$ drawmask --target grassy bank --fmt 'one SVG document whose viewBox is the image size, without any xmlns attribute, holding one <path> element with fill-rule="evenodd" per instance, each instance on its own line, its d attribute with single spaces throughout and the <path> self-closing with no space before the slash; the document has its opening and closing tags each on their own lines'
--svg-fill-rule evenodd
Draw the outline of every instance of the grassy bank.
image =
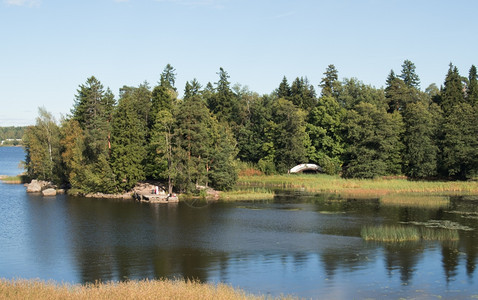
<svg viewBox="0 0 478 300">
<path fill-rule="evenodd" d="M 21 176 L 20 175 L 16 176 L 12 176 L 0 175 L 0 180 L 5 183 L 14 184 L 19 184 L 24 183 L 24 178 Z"/>
<path fill-rule="evenodd" d="M 64 299 L 172 299 L 260 299 L 266 299 L 266 296 L 258 296 L 250 295 L 241 290 L 235 289 L 227 285 L 221 284 L 215 285 L 198 283 L 194 281 L 166 280 L 151 280 L 133 281 L 114 283 L 105 283 L 81 285 L 62 285 L 32 280 L 10 280 L 0 279 L 0 299 L 33 299 L 37 300 Z"/>
<path fill-rule="evenodd" d="M 331 176 L 322 174 L 314 175 L 295 175 L 248 176 L 240 176 L 238 182 L 239 186 L 275 187 L 286 188 L 303 188 L 310 192 L 319 192 L 336 193 L 359 196 L 381 196 L 393 193 L 418 193 L 448 195 L 455 194 L 478 194 L 478 182 L 474 181 L 469 181 L 465 182 L 459 181 L 412 181 L 402 178 L 382 179 L 344 179 L 337 176 Z"/>
</svg>

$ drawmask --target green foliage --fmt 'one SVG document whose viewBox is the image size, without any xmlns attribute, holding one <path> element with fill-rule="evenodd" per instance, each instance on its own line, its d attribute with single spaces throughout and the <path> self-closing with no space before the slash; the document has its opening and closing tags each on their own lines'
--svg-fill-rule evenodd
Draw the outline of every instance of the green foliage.
<svg viewBox="0 0 478 300">
<path fill-rule="evenodd" d="M 360 103 L 354 109 L 348 112 L 345 123 L 347 134 L 348 147 L 346 151 L 345 156 L 343 175 L 347 177 L 373 178 L 390 174 L 399 174 L 401 167 L 401 153 L 403 145 L 400 139 L 403 131 L 403 123 L 401 115 L 398 113 L 389 114 L 385 110 L 368 103 Z"/>
<path fill-rule="evenodd" d="M 467 179 L 472 177 L 478 173 L 478 127 L 476 117 L 478 112 L 477 107 L 472 107 L 469 103 L 455 104 L 449 109 L 444 121 L 442 128 L 443 139 L 442 142 L 442 164 L 446 171 L 446 175 L 462 179 Z"/>
<path fill-rule="evenodd" d="M 434 103 L 432 109 L 423 103 L 419 102 L 408 105 L 404 112 L 405 133 L 403 137 L 405 146 L 404 157 L 404 170 L 406 175 L 412 178 L 426 178 L 437 176 L 438 151 L 437 140 L 438 130 L 440 123 L 441 113 Z"/>
<path fill-rule="evenodd" d="M 138 109 L 138 105 L 142 100 L 141 96 L 133 92 L 127 93 L 123 93 L 114 114 L 112 126 L 111 153 L 111 168 L 115 178 L 117 191 L 126 191 L 132 188 L 137 182 L 145 179 L 145 173 L 143 164 L 146 154 L 146 121 L 141 113 Z"/>
<path fill-rule="evenodd" d="M 0 127 L 0 143 L 3 145 L 15 145 L 13 146 L 19 145 L 23 136 L 25 132 L 27 127 L 20 127 L 10 126 L 8 127 Z"/>
<path fill-rule="evenodd" d="M 345 144 L 343 138 L 343 122 L 346 112 L 333 97 L 325 97 L 319 99 L 318 104 L 309 114 L 307 126 L 307 131 L 314 151 L 309 155 L 310 161 L 317 163 L 324 169 L 327 174 L 338 174 L 342 164 L 341 157 L 344 152 Z"/>
<path fill-rule="evenodd" d="M 26 152 L 26 158 L 25 163 L 27 171 L 27 175 L 31 178 L 35 178 L 48 181 L 52 181 L 57 183 L 61 183 L 63 178 L 63 171 L 61 167 L 61 163 L 59 143 L 60 134 L 58 125 L 52 115 L 43 108 L 38 108 L 39 116 L 37 117 L 35 126 L 29 126 L 26 130 L 24 137 L 24 144 Z"/>
<path fill-rule="evenodd" d="M 332 64 L 330 65 L 329 65 L 324 73 L 322 73 L 326 76 L 321 80 L 320 87 L 322 88 L 321 95 L 322 97 L 326 96 L 331 97 L 336 97 L 337 95 L 337 88 L 339 87 L 338 76 L 338 72 L 333 64 Z"/>
<path fill-rule="evenodd" d="M 277 98 L 283 98 L 288 99 L 291 95 L 291 90 L 286 77 L 284 76 L 277 90 L 276 89 L 276 94 Z"/>
<path fill-rule="evenodd" d="M 472 65 L 469 71 L 468 83 L 467 90 L 467 98 L 468 102 L 472 105 L 478 105 L 478 79 L 477 68 L 473 65 Z"/>
<path fill-rule="evenodd" d="M 291 168 L 296 165 L 307 161 L 307 146 L 311 144 L 309 138 L 306 132 L 306 123 L 305 121 L 306 113 L 298 108 L 290 101 L 283 99 L 279 99 L 272 104 L 272 116 L 271 131 L 273 140 L 274 158 L 274 163 L 278 172 L 284 173 Z"/>
<path fill-rule="evenodd" d="M 284 99 L 290 100 L 295 106 L 304 110 L 309 110 L 313 108 L 317 103 L 316 94 L 313 85 L 310 84 L 307 78 L 300 77 L 300 78 L 297 77 L 292 83 L 290 90 L 290 97 Z"/>
<path fill-rule="evenodd" d="M 445 81 L 443 90 L 441 94 L 440 103 L 442 109 L 447 116 L 452 107 L 456 104 L 460 104 L 464 102 L 464 98 L 463 87 L 462 79 L 459 73 L 457 68 L 450 63 L 448 72 Z"/>
<path fill-rule="evenodd" d="M 203 89 L 196 79 L 186 83 L 183 99 L 179 99 L 175 86 L 176 72 L 169 63 L 164 69 L 158 85 L 151 91 L 146 81 L 137 87 L 124 86 L 120 91 L 118 105 L 110 90 L 105 88 L 95 77 L 90 77 L 78 89 L 71 115 L 58 126 L 52 116 L 41 108 L 37 124 L 25 130 L 26 165 L 29 177 L 67 183 L 76 191 L 114 193 L 128 190 L 143 179 L 166 180 L 179 191 L 192 192 L 201 184 L 223 190 L 230 189 L 237 180 L 237 159 L 255 166 L 264 174 L 285 173 L 292 167 L 300 163 L 313 162 L 319 164 L 327 174 L 338 174 L 341 170 L 344 177 L 369 178 L 403 173 L 412 178 L 443 176 L 459 179 L 472 178 L 478 174 L 478 95 L 476 67 L 472 66 L 468 78 L 462 77 L 451 63 L 442 90 L 432 83 L 423 93 L 419 89 L 419 80 L 412 62 L 406 60 L 402 66 L 402 73 L 397 77 L 392 70 L 386 81 L 386 89 L 378 89 L 353 78 L 340 81 L 334 65 L 328 66 L 320 83 L 322 90 L 320 99 L 316 98 L 315 90 L 306 77 L 298 77 L 289 85 L 285 76 L 273 94 L 261 96 L 238 84 L 231 88 L 228 73 L 220 68 L 216 85 L 209 83 Z M 18 132 L 9 128 L 0 128 L 0 139 Z"/>
<path fill-rule="evenodd" d="M 400 75 L 399 76 L 403 81 L 407 87 L 411 88 L 415 88 L 418 89 L 420 84 L 420 80 L 418 75 L 416 73 L 416 68 L 414 64 L 409 60 L 405 60 L 403 64 L 402 65 L 402 71 Z"/>
</svg>

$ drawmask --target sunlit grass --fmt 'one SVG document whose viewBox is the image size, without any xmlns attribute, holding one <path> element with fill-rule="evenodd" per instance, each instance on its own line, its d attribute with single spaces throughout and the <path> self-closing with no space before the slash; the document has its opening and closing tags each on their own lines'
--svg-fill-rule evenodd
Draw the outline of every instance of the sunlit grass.
<svg viewBox="0 0 478 300">
<path fill-rule="evenodd" d="M 253 200 L 266 200 L 273 199 L 275 195 L 273 191 L 261 188 L 253 188 L 251 189 L 241 189 L 223 192 L 219 193 L 219 200 L 228 201 L 232 201 Z"/>
<path fill-rule="evenodd" d="M 101 283 L 81 285 L 58 284 L 51 282 L 46 283 L 38 280 L 10 280 L 0 279 L 0 299 L 33 299 L 37 300 L 64 299 L 152 299 L 234 299 L 271 299 L 270 297 L 250 295 L 243 291 L 224 284 L 213 285 L 211 284 L 203 284 L 196 281 L 166 280 L 146 280 L 136 281 Z"/>
<path fill-rule="evenodd" d="M 450 203 L 450 198 L 447 196 L 435 196 L 416 194 L 388 194 L 390 195 L 385 195 L 380 198 L 380 203 L 383 205 L 395 206 L 406 207 L 415 207 L 432 208 L 436 208 L 447 207 Z"/>
<path fill-rule="evenodd" d="M 425 228 L 421 228 L 409 226 L 366 226 L 362 228 L 361 233 L 362 238 L 368 241 L 393 242 L 404 242 L 424 240 L 433 241 L 454 241 L 459 240 L 458 230 L 446 229 Z"/>
<path fill-rule="evenodd" d="M 238 185 L 245 186 L 258 186 L 269 187 L 292 188 L 303 188 L 310 192 L 316 192 L 339 193 L 345 195 L 362 195 L 381 196 L 393 193 L 415 193 L 449 195 L 456 194 L 478 194 L 478 182 L 474 181 L 411 181 L 404 178 L 355 179 L 346 179 L 336 176 L 331 176 L 323 174 L 306 175 L 294 174 L 288 175 L 250 176 L 239 176 Z"/>
</svg>

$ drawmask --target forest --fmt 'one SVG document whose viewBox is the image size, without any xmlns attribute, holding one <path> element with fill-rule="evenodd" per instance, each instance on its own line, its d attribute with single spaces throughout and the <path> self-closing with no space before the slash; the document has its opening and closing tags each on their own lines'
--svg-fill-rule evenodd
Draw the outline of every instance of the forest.
<svg viewBox="0 0 478 300">
<path fill-rule="evenodd" d="M 355 78 L 338 80 L 338 71 L 334 65 L 329 65 L 316 89 L 306 77 L 298 77 L 289 82 L 285 76 L 272 93 L 260 95 L 238 84 L 231 85 L 229 75 L 223 68 L 219 69 L 217 82 L 203 86 L 195 79 L 186 83 L 181 99 L 175 85 L 176 71 L 170 64 L 166 65 L 157 84 L 152 89 L 146 81 L 136 87 L 124 86 L 120 89 L 118 98 L 95 77 L 88 78 L 85 83 L 79 85 L 70 114 L 58 121 L 44 108 L 40 108 L 35 125 L 27 128 L 23 139 L 27 154 L 25 163 L 28 177 L 52 181 L 83 193 L 93 192 L 116 193 L 130 190 L 138 181 L 151 180 L 163 181 L 177 192 L 194 192 L 199 185 L 226 191 L 234 186 L 240 169 L 249 168 L 259 174 L 285 173 L 298 163 L 316 163 L 328 174 L 351 178 L 373 178 L 385 176 L 403 176 L 415 180 L 472 180 L 478 173 L 478 80 L 476 67 L 472 65 L 467 76 L 461 76 L 456 66 L 450 65 L 442 85 L 431 84 L 422 91 L 415 65 L 406 59 L 398 75 L 392 70 L 386 79 L 384 88 L 375 88 Z"/>
<path fill-rule="evenodd" d="M 0 127 L 0 146 L 14 146 L 21 145 L 21 141 L 22 137 L 24 134 L 26 127 L 9 126 L 7 127 Z"/>
</svg>

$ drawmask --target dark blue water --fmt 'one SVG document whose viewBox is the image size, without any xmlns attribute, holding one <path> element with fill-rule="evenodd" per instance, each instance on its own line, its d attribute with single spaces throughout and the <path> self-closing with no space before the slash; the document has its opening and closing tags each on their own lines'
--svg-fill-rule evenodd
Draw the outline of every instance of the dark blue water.
<svg viewBox="0 0 478 300">
<path fill-rule="evenodd" d="M 372 298 L 469 298 L 478 296 L 476 264 L 478 256 L 477 220 L 448 212 L 457 210 L 478 211 L 474 199 L 454 198 L 451 207 L 431 209 L 383 207 L 375 200 L 340 199 L 330 195 L 307 196 L 282 194 L 271 201 L 224 203 L 212 203 L 182 202 L 177 205 L 152 205 L 127 201 L 99 200 L 65 196 L 49 197 L 27 194 L 23 185 L 0 184 L 0 278 L 36 278 L 74 283 L 147 278 L 194 278 L 206 282 L 224 282 L 252 293 L 273 295 L 290 294 L 301 297 L 331 299 Z M 360 237 L 360 229 L 367 224 L 395 224 L 401 221 L 425 221 L 429 219 L 448 219 L 473 228 L 473 231 L 460 231 L 460 240 L 456 242 L 420 242 L 409 244 L 390 244 L 367 242 Z M 22 152 L 18 147 L 8 151 Z M 4 173 L 17 171 L 2 169 Z"/>
<path fill-rule="evenodd" d="M 25 155 L 24 151 L 22 147 L 0 147 L 0 175 L 4 175 L 13 176 L 23 173 L 23 167 L 20 162 L 25 160 Z"/>
</svg>

